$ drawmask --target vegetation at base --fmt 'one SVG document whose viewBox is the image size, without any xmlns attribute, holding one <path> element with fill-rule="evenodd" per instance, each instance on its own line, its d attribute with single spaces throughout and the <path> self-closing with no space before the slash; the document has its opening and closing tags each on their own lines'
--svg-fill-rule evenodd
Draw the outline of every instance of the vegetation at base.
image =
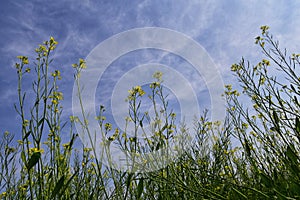
<svg viewBox="0 0 300 200">
<path fill-rule="evenodd" d="M 104 166 L 101 160 L 94 157 L 95 148 L 74 147 L 74 142 L 79 139 L 74 127 L 76 123 L 91 136 L 82 104 L 82 117 L 71 116 L 68 122 L 62 121 L 62 107 L 63 95 L 59 87 L 59 82 L 62 78 L 59 70 L 52 68 L 52 54 L 58 44 L 52 37 L 36 49 L 37 58 L 33 64 L 26 56 L 18 56 L 19 62 L 15 65 L 18 78 L 18 102 L 15 107 L 20 119 L 20 132 L 23 138 L 15 145 L 13 133 L 6 132 L 2 134 L 0 142 L 0 199 L 7 199 L 165 199 L 300 199 L 300 115 L 299 111 L 300 77 L 298 73 L 300 65 L 300 54 L 288 55 L 286 50 L 282 50 L 277 42 L 269 32 L 269 27 L 261 26 L 261 35 L 254 39 L 262 52 L 262 59 L 256 66 L 243 59 L 238 63 L 232 65 L 231 69 L 239 82 L 241 90 L 235 89 L 230 85 L 226 85 L 224 97 L 227 103 L 227 115 L 224 122 L 212 122 L 208 120 L 207 113 L 194 122 L 196 134 L 195 144 L 184 151 L 178 159 L 165 167 L 155 171 L 148 172 L 116 171 L 113 166 Z M 176 115 L 168 105 L 162 85 L 163 77 L 159 71 L 153 75 L 154 81 L 150 86 L 151 92 L 149 96 L 154 108 L 154 116 L 141 112 L 140 105 L 145 91 L 139 86 L 135 86 L 130 90 L 127 98 L 129 113 L 126 123 L 133 125 L 135 134 L 142 130 L 145 124 L 150 125 L 152 135 L 148 135 L 142 143 L 137 135 L 129 136 L 127 132 L 116 129 L 105 119 L 105 108 L 101 105 L 98 119 L 100 135 L 108 146 L 114 142 L 125 152 L 130 152 L 132 156 L 138 156 L 145 152 L 152 152 L 167 146 L 177 134 L 190 134 L 183 124 L 176 124 Z M 80 59 L 78 63 L 72 65 L 80 99 L 80 73 L 87 67 L 84 60 Z M 28 73 L 34 73 L 35 78 L 32 82 L 32 91 L 30 97 L 25 92 L 29 90 L 23 86 Z M 69 142 L 62 144 L 62 133 L 69 132 Z M 252 102 L 251 106 L 243 105 L 245 101 Z M 70 130 L 62 129 L 70 126 Z M 233 141 L 239 145 L 232 145 Z"/>
</svg>

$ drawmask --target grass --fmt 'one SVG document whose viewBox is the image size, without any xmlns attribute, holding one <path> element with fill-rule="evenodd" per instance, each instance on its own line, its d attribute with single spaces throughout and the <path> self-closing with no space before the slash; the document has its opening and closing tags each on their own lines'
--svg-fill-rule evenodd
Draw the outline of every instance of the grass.
<svg viewBox="0 0 300 200">
<path fill-rule="evenodd" d="M 148 161 L 141 159 L 141 155 L 163 149 L 176 140 L 176 136 L 181 135 L 189 136 L 191 130 L 186 130 L 184 124 L 176 122 L 176 115 L 168 105 L 162 85 L 163 78 L 161 73 L 154 74 L 154 81 L 150 86 L 151 92 L 149 96 L 154 108 L 154 116 L 141 112 L 140 107 L 144 91 L 138 85 L 131 89 L 127 98 L 129 114 L 126 122 L 134 126 L 134 136 L 129 136 L 126 130 L 113 129 L 112 124 L 105 119 L 105 108 L 100 106 L 98 119 L 99 127 L 99 137 L 103 137 L 105 152 L 109 155 L 109 146 L 116 143 L 132 160 L 127 171 L 118 171 L 112 165 L 104 166 L 101 157 L 97 157 L 95 145 L 91 148 L 74 146 L 78 136 L 74 127 L 76 122 L 88 134 L 92 143 L 94 135 L 90 132 L 84 108 L 81 104 L 82 116 L 71 116 L 68 122 L 62 122 L 62 107 L 63 95 L 59 88 L 60 72 L 51 67 L 51 55 L 58 43 L 52 37 L 36 49 L 37 57 L 33 69 L 29 68 L 29 59 L 20 55 L 16 64 L 18 79 L 18 102 L 15 106 L 20 118 L 20 131 L 23 137 L 15 145 L 13 133 L 3 132 L 0 143 L 0 198 L 6 199 L 165 199 L 300 199 L 300 159 L 299 154 L 300 130 L 299 101 L 298 103 L 300 80 L 297 72 L 300 62 L 300 54 L 287 55 L 286 51 L 281 51 L 278 43 L 269 32 L 268 26 L 261 26 L 261 36 L 256 38 L 256 43 L 263 52 L 263 60 L 254 66 L 244 60 L 237 64 L 232 65 L 232 70 L 239 82 L 242 89 L 243 98 L 247 98 L 254 105 L 244 107 L 239 91 L 233 89 L 231 85 L 226 85 L 224 97 L 227 102 L 227 115 L 224 122 L 209 122 L 206 111 L 195 123 L 196 138 L 190 148 L 185 149 L 178 146 L 181 154 L 176 160 L 160 168 L 144 172 L 136 170 L 139 159 L 144 166 L 153 167 Z M 32 103 L 27 102 L 26 89 L 23 88 L 23 78 L 29 73 L 34 73 Z M 77 64 L 73 64 L 79 99 L 81 90 L 80 73 L 87 67 L 81 58 Z M 150 125 L 152 134 L 143 139 L 138 137 L 138 132 L 146 125 Z M 62 128 L 69 123 L 69 142 L 62 144 Z M 271 67 L 277 68 L 276 74 L 286 77 L 288 81 L 279 79 L 272 73 Z M 233 139 L 239 141 L 239 145 L 232 145 Z M 168 154 L 163 158 L 168 159 Z"/>
</svg>

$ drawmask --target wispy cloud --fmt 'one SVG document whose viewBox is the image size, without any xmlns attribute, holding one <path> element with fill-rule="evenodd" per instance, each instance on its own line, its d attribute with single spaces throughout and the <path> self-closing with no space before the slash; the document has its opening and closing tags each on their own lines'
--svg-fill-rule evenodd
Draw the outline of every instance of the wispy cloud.
<svg viewBox="0 0 300 200">
<path fill-rule="evenodd" d="M 2 3 L 1 12 L 0 48 L 1 60 L 0 87 L 1 99 L 8 103 L 14 100 L 13 92 L 16 88 L 16 73 L 13 67 L 15 55 L 27 55 L 34 57 L 33 52 L 37 45 L 51 36 L 55 37 L 59 43 L 58 47 L 54 56 L 56 60 L 52 66 L 61 70 L 64 78 L 60 84 L 65 96 L 64 108 L 67 116 L 71 114 L 72 108 L 71 104 L 73 81 L 71 65 L 80 57 L 85 58 L 97 45 L 115 34 L 134 28 L 155 26 L 172 29 L 183 33 L 192 38 L 205 48 L 218 68 L 226 83 L 236 83 L 235 79 L 229 72 L 231 63 L 238 62 L 242 55 L 251 60 L 257 61 L 259 50 L 254 44 L 254 38 L 259 32 L 259 26 L 266 24 L 271 26 L 271 30 L 284 46 L 293 51 L 299 51 L 300 38 L 298 36 L 300 32 L 299 10 L 300 6 L 298 1 L 260 1 L 256 0 L 246 1 L 220 1 L 216 0 L 210 1 L 189 0 L 185 1 L 171 1 L 151 0 L 125 2 L 95 1 L 91 0 L 75 1 L 71 0 L 63 1 L 56 0 L 50 3 L 42 3 L 38 1 L 25 1 L 18 0 Z M 195 72 L 190 63 L 165 51 L 143 51 L 131 52 L 116 60 L 103 75 L 101 84 L 97 90 L 103 96 L 95 99 L 99 102 L 105 99 L 108 103 L 113 87 L 126 71 L 135 66 L 150 63 L 160 63 L 172 67 L 183 75 L 189 82 L 199 98 L 203 98 L 203 94 L 208 95 L 206 81 L 201 75 Z M 13 109 L 6 109 L 3 105 L 4 112 L 13 112 Z M 188 97 L 183 90 L 180 95 Z M 211 70 L 208 65 L 206 70 Z M 3 114 L 0 118 L 6 117 Z"/>
</svg>

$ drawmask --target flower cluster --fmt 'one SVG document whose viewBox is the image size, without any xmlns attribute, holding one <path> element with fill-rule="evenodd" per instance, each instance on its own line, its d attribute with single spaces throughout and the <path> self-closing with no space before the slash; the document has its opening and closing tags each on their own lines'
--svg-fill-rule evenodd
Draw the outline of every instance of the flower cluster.
<svg viewBox="0 0 300 200">
<path fill-rule="evenodd" d="M 44 153 L 44 149 L 34 148 L 30 148 L 29 151 L 30 156 L 31 155 L 35 153 Z"/>
<path fill-rule="evenodd" d="M 55 79 L 58 78 L 56 79 L 61 80 L 62 79 L 61 74 L 59 70 L 54 70 L 56 71 L 51 74 Z"/>
<path fill-rule="evenodd" d="M 240 95 L 238 91 L 236 90 L 232 90 L 232 85 L 225 85 L 226 90 L 225 93 L 226 95 L 230 95 L 239 96 Z"/>
<path fill-rule="evenodd" d="M 86 61 L 85 60 L 80 58 L 79 61 L 78 65 L 77 63 L 73 64 L 72 65 L 73 68 L 77 68 L 84 69 L 86 68 Z"/>
<path fill-rule="evenodd" d="M 145 92 L 141 87 L 142 86 L 136 86 L 134 87 L 130 90 L 128 91 L 129 95 L 128 96 L 128 100 L 132 100 L 139 96 L 141 97 L 142 96 L 146 93 Z"/>
<path fill-rule="evenodd" d="M 40 56 L 47 56 L 51 50 L 52 52 L 56 47 L 58 43 L 55 39 L 51 36 L 49 40 L 50 41 L 44 41 L 43 45 L 39 45 L 39 48 L 36 48 L 35 50 L 39 55 Z"/>
<path fill-rule="evenodd" d="M 50 95 L 49 98 L 53 100 L 51 102 L 54 104 L 59 104 L 57 103 L 61 100 L 63 100 L 63 93 L 61 92 L 54 91 L 51 97 Z"/>
</svg>

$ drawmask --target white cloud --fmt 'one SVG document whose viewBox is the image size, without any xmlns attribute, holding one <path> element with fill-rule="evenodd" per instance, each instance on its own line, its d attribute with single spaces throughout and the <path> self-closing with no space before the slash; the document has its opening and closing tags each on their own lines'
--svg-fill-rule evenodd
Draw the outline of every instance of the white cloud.
<svg viewBox="0 0 300 200">
<path fill-rule="evenodd" d="M 126 2 L 83 1 L 58 1 L 48 4 L 38 3 L 30 1 L 13 1 L 14 9 L 4 20 L 9 24 L 4 31 L 0 32 L 4 39 L 1 43 L 0 51 L 6 61 L 17 55 L 32 55 L 37 44 L 53 35 L 60 41 L 54 57 L 59 61 L 53 64 L 64 65 L 61 72 L 65 76 L 62 83 L 66 99 L 64 109 L 68 116 L 71 112 L 71 95 L 73 84 L 73 77 L 70 65 L 80 57 L 84 57 L 98 44 L 109 37 L 120 32 L 139 27 L 159 26 L 179 31 L 193 38 L 203 46 L 211 56 L 227 83 L 236 83 L 236 79 L 229 72 L 231 64 L 239 61 L 243 55 L 254 62 L 258 59 L 259 49 L 254 44 L 254 38 L 259 32 L 259 26 L 266 24 L 270 26 L 274 36 L 280 40 L 283 47 L 299 53 L 300 38 L 298 37 L 300 32 L 299 10 L 300 6 L 298 1 L 260 1 L 256 0 L 246 1 L 201 1 L 197 0 L 185 1 L 171 1 L 147 0 L 130 3 Z M 193 88 L 200 94 L 205 88 L 203 79 L 184 63 L 174 66 L 178 60 L 174 59 L 167 52 L 153 53 L 149 51 L 134 54 L 132 65 L 155 62 L 163 62 L 180 71 L 190 82 Z M 112 88 L 108 83 L 115 83 L 128 68 L 124 68 L 121 64 L 131 64 L 131 62 L 121 63 L 131 60 L 121 59 L 117 63 L 120 67 L 112 67 L 103 79 L 108 85 L 98 89 L 103 95 L 102 99 L 108 100 Z M 7 89 L 2 86 L 2 100 L 11 99 L 14 90 L 11 86 Z M 15 75 L 15 71 L 5 68 L 3 74 Z M 11 82 L 16 81 L 13 78 L 9 79 L 2 75 L 0 76 Z M 183 90 L 182 95 L 186 98 Z"/>
</svg>

